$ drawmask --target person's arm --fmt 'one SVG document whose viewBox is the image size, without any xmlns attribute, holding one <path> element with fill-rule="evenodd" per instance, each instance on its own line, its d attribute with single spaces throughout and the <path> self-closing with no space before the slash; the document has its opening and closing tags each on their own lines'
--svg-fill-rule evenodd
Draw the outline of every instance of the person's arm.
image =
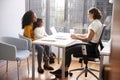
<svg viewBox="0 0 120 80">
<path fill-rule="evenodd" d="M 86 37 L 88 35 L 86 34 L 75 34 L 79 37 Z"/>
<path fill-rule="evenodd" d="M 73 39 L 81 40 L 87 42 L 91 41 L 94 35 L 94 31 L 91 29 L 90 28 L 90 33 L 87 35 L 82 35 L 84 36 L 80 35 L 72 34 L 71 37 Z"/>
</svg>

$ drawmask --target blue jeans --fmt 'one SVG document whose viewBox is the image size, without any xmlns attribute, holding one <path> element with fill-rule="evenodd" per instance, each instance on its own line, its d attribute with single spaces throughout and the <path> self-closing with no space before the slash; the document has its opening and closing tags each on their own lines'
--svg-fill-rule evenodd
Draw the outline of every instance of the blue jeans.
<svg viewBox="0 0 120 80">
<path fill-rule="evenodd" d="M 45 51 L 47 56 L 49 57 L 50 51 L 50 47 L 46 45 L 42 46 L 43 45 L 36 45 L 36 47 L 35 47 L 37 51 L 37 54 L 38 66 L 41 65 L 42 59 L 44 52 Z M 46 63 L 48 63 L 47 61 Z"/>
</svg>

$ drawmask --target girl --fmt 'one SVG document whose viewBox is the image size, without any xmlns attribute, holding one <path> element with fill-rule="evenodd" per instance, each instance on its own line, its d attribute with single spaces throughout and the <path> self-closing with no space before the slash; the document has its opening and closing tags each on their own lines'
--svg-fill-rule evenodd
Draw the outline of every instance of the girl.
<svg viewBox="0 0 120 80">
<path fill-rule="evenodd" d="M 37 21 L 34 24 L 33 30 L 34 30 L 34 37 L 35 39 L 39 39 L 48 36 L 43 25 L 43 20 L 39 18 L 37 18 Z M 49 59 L 49 63 L 51 63 L 51 64 L 54 63 L 54 59 L 55 59 L 55 53 L 51 52 L 51 50 L 50 50 L 50 46 L 44 45 L 44 48 L 46 53 L 44 55 L 45 55 L 43 59 L 44 61 L 47 61 L 47 59 Z M 49 56 L 49 58 L 47 56 Z M 50 53 L 48 54 L 48 53 Z M 47 54 L 46 54 L 47 53 Z"/>
<path fill-rule="evenodd" d="M 43 23 L 42 19 L 38 18 L 37 19 L 37 20 L 34 24 L 33 31 L 34 29 L 34 38 L 37 39 L 38 39 L 48 36 L 43 25 Z"/>
</svg>

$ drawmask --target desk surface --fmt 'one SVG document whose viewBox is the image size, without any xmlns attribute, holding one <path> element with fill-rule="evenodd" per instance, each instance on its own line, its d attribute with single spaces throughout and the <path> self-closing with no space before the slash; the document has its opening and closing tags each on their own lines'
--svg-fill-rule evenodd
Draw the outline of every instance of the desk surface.
<svg viewBox="0 0 120 80">
<path fill-rule="evenodd" d="M 33 41 L 33 44 L 37 44 L 50 45 L 60 47 L 66 47 L 77 43 L 81 43 L 83 41 L 71 39 L 70 36 L 72 34 L 68 33 L 56 33 L 58 34 L 51 35 L 44 38 Z M 110 55 L 110 50 L 111 52 L 110 48 L 111 49 L 110 45 L 110 41 L 105 43 L 104 41 L 103 44 L 105 44 L 103 50 L 101 51 L 101 55 L 108 56 Z"/>
<path fill-rule="evenodd" d="M 44 38 L 33 41 L 33 44 L 38 44 L 49 45 L 61 47 L 65 47 L 69 46 L 77 40 L 75 40 L 70 38 L 70 33 L 57 33 L 59 34 L 51 35 L 49 36 Z"/>
</svg>

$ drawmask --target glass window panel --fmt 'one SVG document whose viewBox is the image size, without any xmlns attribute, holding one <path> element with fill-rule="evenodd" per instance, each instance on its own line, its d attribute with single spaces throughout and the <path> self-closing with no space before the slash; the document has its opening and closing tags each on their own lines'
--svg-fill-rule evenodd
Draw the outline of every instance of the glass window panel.
<svg viewBox="0 0 120 80">
<path fill-rule="evenodd" d="M 83 33 L 88 32 L 83 29 L 83 28 L 87 28 L 87 24 L 88 26 L 90 22 L 89 21 L 87 17 L 87 15 L 89 8 L 93 7 L 97 7 L 98 8 L 102 11 L 103 17 L 101 21 L 103 22 L 101 23 L 106 23 L 107 21 L 107 26 L 105 31 L 103 39 L 105 40 L 109 40 L 110 39 L 111 27 L 111 23 L 110 25 L 111 21 L 110 20 L 108 20 L 112 18 L 108 16 L 112 16 L 112 4 L 109 3 L 109 0 L 49 0 L 50 4 L 50 9 L 47 9 L 47 10 L 51 11 L 49 12 L 51 13 L 47 14 L 46 13 L 46 1 L 48 0 L 30 0 L 30 9 L 31 9 L 36 12 L 38 17 L 42 17 L 44 20 L 46 22 L 47 20 L 49 20 L 50 23 L 47 24 L 50 25 L 50 27 L 45 27 L 48 28 L 49 28 L 53 26 L 55 26 L 57 30 L 57 31 L 68 32 L 69 32 L 70 28 L 75 29 L 75 33 Z M 49 17 L 50 19 L 47 19 L 46 18 L 47 15 L 49 15 Z M 45 26 L 46 25 L 46 23 L 45 24 L 44 22 Z"/>
</svg>

